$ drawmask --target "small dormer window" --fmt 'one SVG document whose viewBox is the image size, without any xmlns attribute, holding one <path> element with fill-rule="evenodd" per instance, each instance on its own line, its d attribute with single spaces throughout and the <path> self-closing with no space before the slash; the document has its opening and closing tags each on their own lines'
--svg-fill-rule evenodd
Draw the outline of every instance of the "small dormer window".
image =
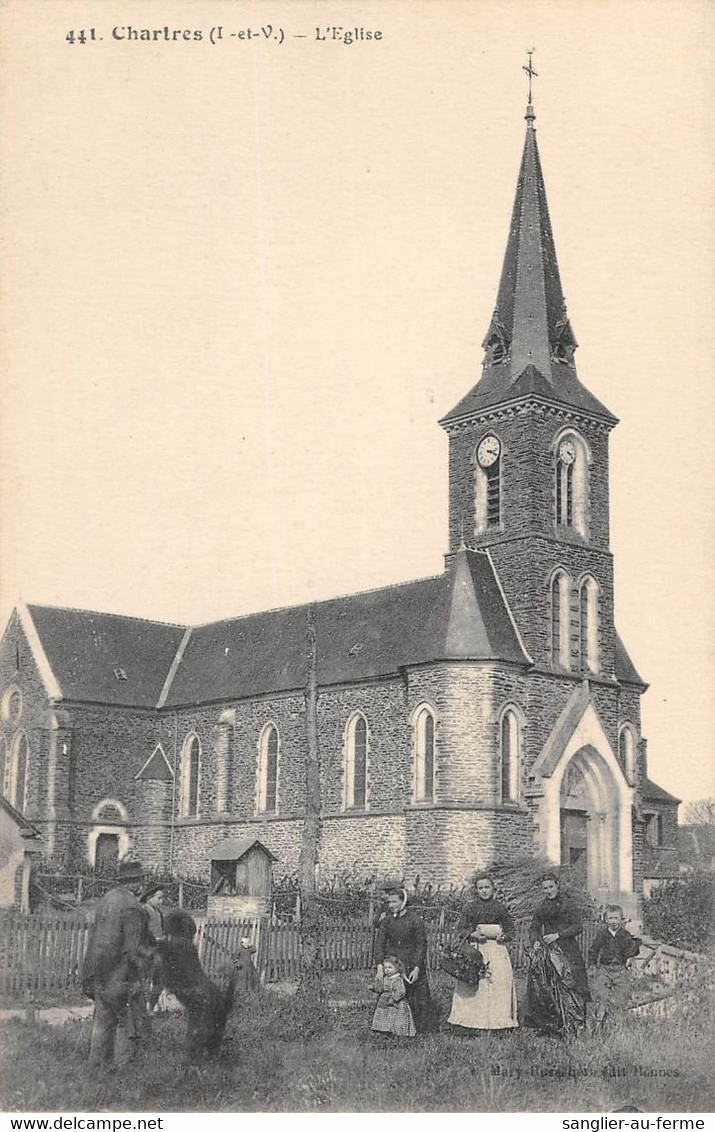
<svg viewBox="0 0 715 1132">
<path fill-rule="evenodd" d="M 123 668 L 118 667 L 113 669 L 114 679 L 126 681 L 128 678 L 126 672 Z"/>
<path fill-rule="evenodd" d="M 506 360 L 507 352 L 504 343 L 497 339 L 490 344 L 490 358 L 491 364 L 500 364 Z"/>
<path fill-rule="evenodd" d="M 495 310 L 486 336 L 481 345 L 485 352 L 483 365 L 499 365 L 508 361 L 509 351 L 509 341 L 505 327 L 499 316 L 498 311 Z"/>
</svg>

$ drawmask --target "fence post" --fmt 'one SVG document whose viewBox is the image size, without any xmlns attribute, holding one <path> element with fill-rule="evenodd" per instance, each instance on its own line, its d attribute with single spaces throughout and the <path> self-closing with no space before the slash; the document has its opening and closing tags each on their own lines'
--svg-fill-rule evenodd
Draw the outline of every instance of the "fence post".
<svg viewBox="0 0 715 1132">
<path fill-rule="evenodd" d="M 78 879 L 77 892 L 77 903 L 78 905 L 82 903 L 83 895 L 83 877 L 79 875 Z"/>
<path fill-rule="evenodd" d="M 301 895 L 299 890 L 296 894 L 295 916 L 297 922 L 300 923 L 301 917 Z"/>
<path fill-rule="evenodd" d="M 181 910 L 183 908 L 184 900 L 184 884 L 183 879 L 180 879 L 178 883 L 178 905 Z"/>
</svg>

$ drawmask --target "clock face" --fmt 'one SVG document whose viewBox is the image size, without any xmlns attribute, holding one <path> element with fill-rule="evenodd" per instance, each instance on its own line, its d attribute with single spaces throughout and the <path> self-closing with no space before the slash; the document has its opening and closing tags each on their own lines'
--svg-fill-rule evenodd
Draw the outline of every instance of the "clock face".
<svg viewBox="0 0 715 1132">
<path fill-rule="evenodd" d="M 479 463 L 482 468 L 486 468 L 494 464 L 500 454 L 501 447 L 499 439 L 492 435 L 484 438 L 480 443 L 477 450 L 477 458 Z"/>
<path fill-rule="evenodd" d="M 574 462 L 576 455 L 576 451 L 575 446 L 571 440 L 563 440 L 559 447 L 559 461 L 568 466 Z"/>
</svg>

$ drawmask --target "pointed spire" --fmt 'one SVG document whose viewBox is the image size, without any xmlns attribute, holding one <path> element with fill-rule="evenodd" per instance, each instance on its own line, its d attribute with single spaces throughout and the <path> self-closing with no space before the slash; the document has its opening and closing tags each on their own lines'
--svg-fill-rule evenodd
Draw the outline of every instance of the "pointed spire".
<svg viewBox="0 0 715 1132">
<path fill-rule="evenodd" d="M 548 383 L 552 384 L 552 366 L 561 332 L 556 325 L 562 320 L 565 307 L 536 139 L 534 105 L 529 101 L 526 114 L 527 129 L 510 228 L 496 305 L 496 317 L 504 329 L 508 343 L 507 358 L 500 362 L 509 361 L 509 383 L 517 381 L 528 365 L 533 365 Z M 499 360 L 492 357 L 488 338 L 485 366 Z"/>
<path fill-rule="evenodd" d="M 526 113 L 526 135 L 495 309 L 482 345 L 485 352 L 483 376 L 477 386 L 443 419 L 443 423 L 486 406 L 529 394 L 535 394 L 595 413 L 614 421 L 614 417 L 578 380 L 573 358 L 577 343 L 569 322 L 560 276 L 537 143 L 531 81 L 536 75 L 529 52 L 529 65 L 523 68 L 529 77 L 529 92 Z"/>
</svg>

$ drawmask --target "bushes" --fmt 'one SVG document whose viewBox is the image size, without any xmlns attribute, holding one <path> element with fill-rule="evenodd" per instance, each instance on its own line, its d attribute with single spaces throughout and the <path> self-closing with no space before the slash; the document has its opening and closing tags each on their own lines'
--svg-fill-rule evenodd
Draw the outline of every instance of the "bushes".
<svg viewBox="0 0 715 1132">
<path fill-rule="evenodd" d="M 670 945 L 696 951 L 702 951 L 712 947 L 715 941 L 713 919 L 713 877 L 709 872 L 699 871 L 680 879 L 668 882 L 654 892 L 644 903 L 644 927 L 647 933 Z"/>
<path fill-rule="evenodd" d="M 351 871 L 346 869 L 321 878 L 318 884 L 318 900 L 324 914 L 332 919 L 362 919 L 372 911 L 375 917 L 382 907 L 383 886 L 389 880 L 399 879 L 392 875 L 374 873 L 364 874 L 356 868 Z M 458 888 L 424 883 L 418 875 L 413 881 L 404 881 L 411 905 L 418 908 L 427 915 L 437 916 L 442 909 L 458 914 L 469 894 L 465 886 Z M 273 893 L 275 909 L 279 916 L 293 918 L 300 885 L 295 875 L 285 875 L 276 882 Z"/>
<path fill-rule="evenodd" d="M 597 909 L 595 901 L 567 866 L 555 868 L 544 859 L 537 856 L 526 856 L 507 863 L 496 865 L 475 875 L 470 885 L 469 900 L 476 899 L 476 876 L 487 875 L 495 883 L 495 897 L 506 902 L 516 920 L 530 919 L 538 905 L 544 898 L 541 886 L 542 877 L 547 873 L 558 876 L 560 886 L 575 904 L 585 918 L 595 918 Z"/>
<path fill-rule="evenodd" d="M 543 899 L 541 880 L 545 872 L 556 872 L 562 886 L 585 918 L 596 918 L 597 904 L 568 867 L 553 868 L 544 858 L 530 855 L 484 870 L 494 882 L 497 898 L 507 902 L 515 919 L 531 918 L 536 907 Z M 401 878 L 378 873 L 364 874 L 355 868 L 335 873 L 329 877 L 322 877 L 318 884 L 318 897 L 323 913 L 333 919 L 363 919 L 371 910 L 376 920 L 383 907 L 382 896 L 384 883 Z M 448 924 L 456 921 L 465 908 L 476 898 L 476 876 L 468 885 L 447 887 L 423 882 L 419 875 L 410 880 L 403 879 L 410 905 L 421 912 L 426 920 L 436 919 L 443 911 Z M 296 876 L 286 875 L 274 887 L 274 900 L 277 914 L 292 918 L 300 885 Z"/>
</svg>

